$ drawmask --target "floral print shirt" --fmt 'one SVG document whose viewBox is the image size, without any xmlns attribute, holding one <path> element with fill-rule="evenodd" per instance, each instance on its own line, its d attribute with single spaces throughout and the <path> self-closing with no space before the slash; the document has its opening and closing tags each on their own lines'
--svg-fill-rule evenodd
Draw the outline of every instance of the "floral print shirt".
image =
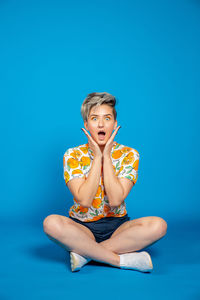
<svg viewBox="0 0 200 300">
<path fill-rule="evenodd" d="M 102 218 L 107 217 L 121 217 L 127 214 L 125 202 L 124 201 L 117 207 L 111 209 L 109 203 L 108 198 L 105 192 L 103 180 L 103 172 L 101 171 L 99 186 L 91 207 L 89 208 L 81 206 L 76 200 L 77 199 L 73 198 L 74 202 L 69 211 L 70 216 L 84 222 L 96 221 Z M 63 158 L 64 174 L 63 174 L 66 185 L 71 180 L 74 178 L 87 178 L 91 167 L 94 156 L 92 151 L 89 147 L 88 143 L 73 148 L 69 148 L 65 153 Z M 112 163 L 115 174 L 118 178 L 122 177 L 126 178 L 130 180 L 135 184 L 138 178 L 138 173 L 139 155 L 138 151 L 130 147 L 125 146 L 114 141 L 111 152 Z"/>
</svg>

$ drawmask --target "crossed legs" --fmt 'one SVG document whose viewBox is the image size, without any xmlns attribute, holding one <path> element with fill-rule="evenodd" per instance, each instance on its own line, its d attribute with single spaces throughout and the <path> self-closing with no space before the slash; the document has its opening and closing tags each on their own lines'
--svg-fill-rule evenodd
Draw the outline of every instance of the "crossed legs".
<svg viewBox="0 0 200 300">
<path fill-rule="evenodd" d="M 137 251 L 142 249 L 145 247 L 154 243 L 160 239 L 166 234 L 167 228 L 167 223 L 161 217 L 145 217 L 133 220 L 127 221 L 117 228 L 110 238 L 100 243 L 97 243 L 93 234 L 89 229 L 65 216 L 57 215 L 50 215 L 44 219 L 43 225 L 44 231 L 50 239 L 62 247 L 69 251 L 72 251 L 85 257 L 101 262 L 107 263 L 114 266 L 119 267 L 120 263 L 120 259 L 119 254 Z"/>
</svg>

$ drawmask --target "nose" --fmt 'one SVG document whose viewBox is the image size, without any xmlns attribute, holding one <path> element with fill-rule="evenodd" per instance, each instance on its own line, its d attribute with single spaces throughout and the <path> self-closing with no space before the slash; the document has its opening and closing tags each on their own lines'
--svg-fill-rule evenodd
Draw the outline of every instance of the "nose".
<svg viewBox="0 0 200 300">
<path fill-rule="evenodd" d="M 98 124 L 99 127 L 104 127 L 104 123 L 103 119 L 100 118 Z"/>
</svg>

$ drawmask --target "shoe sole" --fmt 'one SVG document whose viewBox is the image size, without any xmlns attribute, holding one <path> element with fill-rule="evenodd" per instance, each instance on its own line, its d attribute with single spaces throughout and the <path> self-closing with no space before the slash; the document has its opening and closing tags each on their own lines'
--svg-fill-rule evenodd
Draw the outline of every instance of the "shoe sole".
<svg viewBox="0 0 200 300">
<path fill-rule="evenodd" d="M 70 252 L 70 258 L 71 268 L 72 272 L 78 271 L 81 269 L 77 267 L 78 263 L 77 259 L 73 254 L 73 252 Z"/>
</svg>

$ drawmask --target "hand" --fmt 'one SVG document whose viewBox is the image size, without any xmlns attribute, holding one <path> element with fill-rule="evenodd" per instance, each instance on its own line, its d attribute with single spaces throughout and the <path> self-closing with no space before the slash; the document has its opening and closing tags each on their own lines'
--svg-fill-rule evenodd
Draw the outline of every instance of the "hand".
<svg viewBox="0 0 200 300">
<path fill-rule="evenodd" d="M 102 158 L 102 156 L 103 156 L 101 151 L 98 145 L 94 140 L 88 133 L 84 128 L 81 128 L 84 132 L 88 138 L 88 142 L 89 146 L 92 150 L 95 157 L 98 156 Z"/>
<path fill-rule="evenodd" d="M 114 132 L 111 136 L 110 138 L 107 142 L 104 148 L 103 155 L 103 157 L 107 157 L 106 156 L 110 157 L 111 152 L 113 144 L 114 137 L 115 137 L 118 131 L 121 127 L 122 126 L 118 126 Z"/>
</svg>

